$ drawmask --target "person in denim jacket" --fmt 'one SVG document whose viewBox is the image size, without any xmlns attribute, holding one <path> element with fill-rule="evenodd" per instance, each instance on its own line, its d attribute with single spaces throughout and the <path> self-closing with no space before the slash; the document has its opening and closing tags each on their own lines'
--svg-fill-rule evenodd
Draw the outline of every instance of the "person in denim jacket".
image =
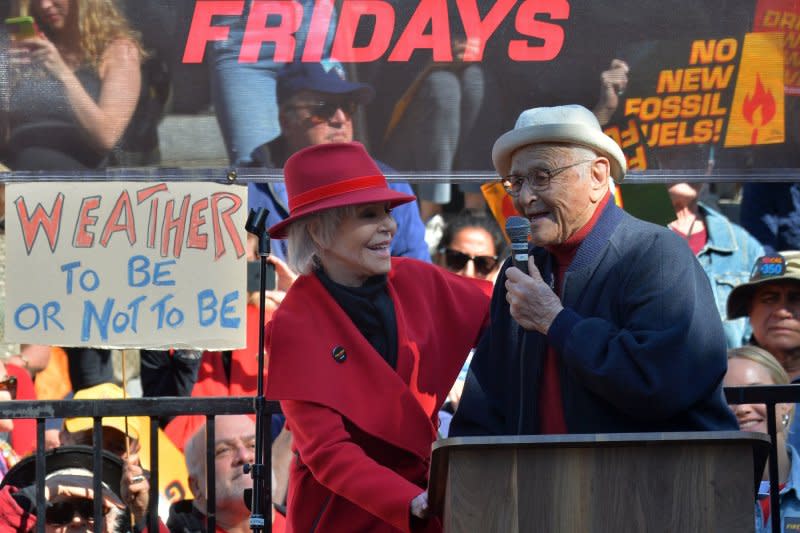
<svg viewBox="0 0 800 533">
<path fill-rule="evenodd" d="M 800 527 L 800 500 L 796 489 L 800 486 L 800 461 L 793 461 L 797 456 L 797 450 L 786 441 L 794 404 L 776 404 L 775 409 L 776 422 L 778 429 L 776 437 L 778 453 L 778 473 L 780 489 L 780 507 L 781 531 L 793 531 Z M 754 385 L 789 385 L 789 375 L 777 360 L 767 350 L 754 346 L 746 346 L 728 351 L 728 369 L 723 382 L 726 387 L 736 387 Z M 767 433 L 767 412 L 765 404 L 739 404 L 730 406 L 736 416 L 741 431 Z M 764 471 L 755 509 L 756 533 L 767 533 L 772 531 L 771 522 L 773 515 L 770 511 L 768 465 Z"/>
<path fill-rule="evenodd" d="M 698 200 L 703 184 L 678 183 L 670 186 L 668 190 L 677 218 L 668 225 L 671 230 L 685 239 L 698 259 L 710 281 L 719 313 L 722 319 L 728 348 L 735 348 L 748 343 L 752 332 L 747 317 L 727 318 L 726 311 L 728 296 L 736 286 L 748 281 L 751 268 L 758 257 L 765 253 L 761 244 L 743 228 L 733 223 L 723 215 Z"/>
</svg>

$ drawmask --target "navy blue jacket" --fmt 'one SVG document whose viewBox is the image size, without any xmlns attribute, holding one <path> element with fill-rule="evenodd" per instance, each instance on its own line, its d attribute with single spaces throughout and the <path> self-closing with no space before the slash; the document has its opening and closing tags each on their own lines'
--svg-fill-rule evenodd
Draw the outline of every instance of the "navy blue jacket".
<svg viewBox="0 0 800 533">
<path fill-rule="evenodd" d="M 510 317 L 505 288 L 506 263 L 495 286 L 491 310 L 491 326 L 481 340 L 471 364 L 461 402 L 451 424 L 450 435 L 539 434 L 538 397 L 542 368 L 548 345 L 558 352 L 563 409 L 568 433 L 640 432 L 706 430 L 738 430 L 736 421 L 723 398 L 721 381 L 726 371 L 726 348 L 722 325 L 707 277 L 684 240 L 665 228 L 636 219 L 609 202 L 589 235 L 581 244 L 564 277 L 561 293 L 564 310 L 556 317 L 546 337 L 534 331 L 526 332 Z M 531 250 L 544 280 L 552 284 L 554 263 L 551 255 L 541 247 Z"/>
<path fill-rule="evenodd" d="M 771 254 L 779 251 L 800 249 L 800 183 L 771 183 L 751 182 L 744 184 L 740 214 L 741 225 L 763 245 L 766 254 Z"/>
<path fill-rule="evenodd" d="M 399 226 L 391 244 L 391 252 L 393 256 L 410 257 L 430 262 L 431 258 L 425 240 L 425 227 L 420 217 L 417 200 L 395 207 L 391 213 Z M 284 182 L 262 183 L 249 182 L 248 187 L 248 204 L 250 208 L 265 208 L 270 210 L 265 223 L 269 227 L 289 217 L 288 198 Z M 253 166 L 273 168 L 282 166 L 286 159 L 284 138 L 282 136 L 257 148 L 252 154 Z M 285 240 L 272 240 L 271 253 L 286 261 L 287 246 Z M 410 185 L 403 182 L 389 182 L 389 187 L 399 192 L 411 195 L 415 194 Z M 376 160 L 380 169 L 384 174 L 394 172 L 392 168 Z"/>
</svg>

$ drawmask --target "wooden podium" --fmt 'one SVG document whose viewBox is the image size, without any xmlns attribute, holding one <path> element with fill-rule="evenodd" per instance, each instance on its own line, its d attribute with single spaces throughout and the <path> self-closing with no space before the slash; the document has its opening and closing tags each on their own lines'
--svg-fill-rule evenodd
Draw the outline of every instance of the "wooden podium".
<svg viewBox="0 0 800 533">
<path fill-rule="evenodd" d="M 657 433 L 448 438 L 434 443 L 430 480 L 429 497 L 434 513 L 440 516 L 446 533 L 505 533 L 698 532 L 753 533 L 755 490 L 760 480 L 769 450 L 769 439 L 767 435 L 743 432 L 683 432 L 679 433 Z"/>
</svg>

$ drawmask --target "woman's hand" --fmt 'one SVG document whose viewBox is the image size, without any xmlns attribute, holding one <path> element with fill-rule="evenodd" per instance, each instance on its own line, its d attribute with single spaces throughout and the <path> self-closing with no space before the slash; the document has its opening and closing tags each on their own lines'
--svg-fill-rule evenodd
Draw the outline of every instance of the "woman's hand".
<svg viewBox="0 0 800 533">
<path fill-rule="evenodd" d="M 57 79 L 63 81 L 68 77 L 72 75 L 72 70 L 67 64 L 54 44 L 50 41 L 44 38 L 38 37 L 33 37 L 19 42 L 19 46 L 23 49 L 27 50 L 31 64 L 42 66 Z"/>
<path fill-rule="evenodd" d="M 421 519 L 425 519 L 429 516 L 428 493 L 426 490 L 413 499 L 410 504 L 410 511 L 413 516 Z"/>
</svg>

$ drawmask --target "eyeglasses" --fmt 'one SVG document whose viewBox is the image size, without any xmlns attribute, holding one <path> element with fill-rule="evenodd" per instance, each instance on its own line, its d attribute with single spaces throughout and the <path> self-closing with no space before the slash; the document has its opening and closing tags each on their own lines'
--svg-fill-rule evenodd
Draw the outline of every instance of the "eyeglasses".
<svg viewBox="0 0 800 533">
<path fill-rule="evenodd" d="M 16 399 L 17 387 L 17 377 L 9 375 L 4 378 L 0 379 L 0 391 L 4 390 L 9 392 L 11 399 Z"/>
<path fill-rule="evenodd" d="M 299 104 L 287 106 L 287 109 L 305 109 L 309 111 L 311 120 L 316 124 L 330 121 L 340 108 L 347 117 L 351 117 L 356 111 L 358 104 L 352 100 L 345 100 L 337 101 L 322 101 Z"/>
<path fill-rule="evenodd" d="M 82 520 L 88 523 L 94 523 L 93 501 L 89 499 L 77 499 L 64 500 L 48 504 L 46 508 L 45 520 L 48 525 L 65 526 L 72 523 L 76 513 L 79 514 Z"/>
<path fill-rule="evenodd" d="M 594 159 L 588 159 L 573 163 L 569 165 L 553 169 L 535 169 L 532 174 L 527 176 L 511 175 L 507 176 L 502 179 L 502 184 L 507 193 L 513 197 L 517 197 L 521 192 L 524 185 L 527 184 L 532 191 L 540 191 L 545 189 L 549 186 L 551 181 L 555 176 L 568 169 L 578 165 L 594 161 Z"/>
<path fill-rule="evenodd" d="M 483 276 L 489 275 L 495 268 L 498 262 L 498 256 L 490 256 L 486 255 L 474 256 L 449 248 L 442 248 L 439 252 L 444 255 L 445 266 L 450 270 L 457 271 L 463 270 L 469 261 L 473 261 L 474 266 L 477 273 Z"/>
</svg>

